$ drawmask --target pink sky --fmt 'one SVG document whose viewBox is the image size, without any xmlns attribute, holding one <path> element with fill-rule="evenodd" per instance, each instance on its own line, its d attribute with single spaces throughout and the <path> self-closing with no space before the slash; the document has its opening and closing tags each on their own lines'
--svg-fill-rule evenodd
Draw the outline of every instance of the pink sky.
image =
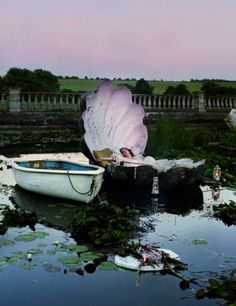
<svg viewBox="0 0 236 306">
<path fill-rule="evenodd" d="M 236 0 L 230 0 L 65 0 L 7 0 L 2 3 L 1 7 L 0 30 L 0 75 L 4 75 L 12 67 L 26 68 L 33 70 L 39 68 L 48 70 L 57 75 L 74 75 L 79 76 L 117 78 L 136 78 L 174 80 L 188 80 L 192 78 L 222 78 L 236 81 Z"/>
</svg>

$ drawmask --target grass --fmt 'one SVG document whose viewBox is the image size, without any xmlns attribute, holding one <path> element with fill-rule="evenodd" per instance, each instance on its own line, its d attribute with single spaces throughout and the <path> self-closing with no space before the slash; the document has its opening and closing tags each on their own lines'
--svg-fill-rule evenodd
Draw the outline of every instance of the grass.
<svg viewBox="0 0 236 306">
<path fill-rule="evenodd" d="M 69 89 L 75 91 L 79 91 L 83 92 L 92 91 L 96 90 L 98 86 L 101 82 L 101 80 L 89 79 L 59 79 L 59 82 L 61 90 L 65 89 Z M 193 93 L 193 92 L 200 91 L 202 84 L 201 82 L 179 81 L 149 81 L 150 85 L 154 87 L 153 93 L 158 95 L 159 94 L 163 94 L 168 86 L 172 86 L 176 87 L 179 83 L 185 84 L 189 91 Z M 135 86 L 136 82 L 135 80 L 116 80 L 114 81 L 113 82 L 113 86 L 116 87 L 120 85 L 123 85 L 128 84 L 134 86 Z M 232 87 L 236 88 L 236 82 L 232 81 L 233 82 L 215 82 L 218 84 L 222 86 Z"/>
</svg>

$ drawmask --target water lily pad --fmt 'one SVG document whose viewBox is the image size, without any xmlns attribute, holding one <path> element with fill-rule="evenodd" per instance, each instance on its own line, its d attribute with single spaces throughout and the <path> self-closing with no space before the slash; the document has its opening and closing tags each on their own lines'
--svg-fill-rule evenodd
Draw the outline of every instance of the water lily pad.
<svg viewBox="0 0 236 306">
<path fill-rule="evenodd" d="M 55 272 L 60 272 L 61 270 L 61 268 L 48 263 L 46 264 L 43 265 L 43 266 L 45 270 L 45 271 L 50 272 L 57 273 Z"/>
<path fill-rule="evenodd" d="M 74 252 L 79 253 L 86 252 L 88 251 L 88 247 L 85 245 L 81 245 L 71 244 L 66 247 L 69 252 Z"/>
<path fill-rule="evenodd" d="M 196 245 L 204 244 L 208 244 L 208 242 L 206 240 L 202 239 L 196 239 L 191 242 Z"/>
<path fill-rule="evenodd" d="M 17 264 L 19 262 L 19 258 L 17 257 L 12 257 L 8 259 L 8 263 L 11 264 Z"/>
<path fill-rule="evenodd" d="M 5 246 L 13 245 L 15 242 L 11 240 L 8 240 L 0 239 L 0 247 Z"/>
<path fill-rule="evenodd" d="M 57 251 L 56 249 L 49 249 L 51 250 L 47 250 L 47 254 L 50 255 L 54 255 L 58 252 Z"/>
<path fill-rule="evenodd" d="M 42 254 L 44 252 L 40 249 L 31 249 L 27 251 L 26 254 L 31 254 L 35 256 L 38 255 Z"/>
<path fill-rule="evenodd" d="M 20 259 L 24 259 L 26 256 L 24 252 L 20 251 L 14 251 L 10 253 L 14 254 L 13 255 L 13 257 Z"/>
<path fill-rule="evenodd" d="M 6 256 L 0 256 L 0 267 L 7 265 L 8 259 Z"/>
<path fill-rule="evenodd" d="M 48 233 L 44 232 L 43 232 L 37 231 L 39 232 L 34 232 L 26 234 L 19 235 L 15 237 L 15 240 L 18 241 L 23 241 L 28 242 L 32 241 L 36 239 L 42 239 L 49 235 Z"/>
<path fill-rule="evenodd" d="M 104 256 L 102 253 L 94 252 L 84 252 L 86 253 L 82 253 L 80 256 L 81 260 L 84 262 L 93 261 L 95 259 L 100 258 Z"/>
<path fill-rule="evenodd" d="M 108 262 L 103 262 L 97 267 L 101 270 L 111 271 L 115 271 L 119 270 L 118 266 L 111 262 L 107 261 Z"/>
<path fill-rule="evenodd" d="M 36 266 L 30 263 L 26 263 L 20 266 L 25 270 L 31 270 L 35 268 Z"/>
<path fill-rule="evenodd" d="M 58 257 L 58 261 L 63 264 L 70 267 L 73 266 L 75 266 L 79 264 L 80 262 L 81 264 L 81 259 L 79 257 L 73 256 L 63 256 L 59 258 Z"/>
</svg>

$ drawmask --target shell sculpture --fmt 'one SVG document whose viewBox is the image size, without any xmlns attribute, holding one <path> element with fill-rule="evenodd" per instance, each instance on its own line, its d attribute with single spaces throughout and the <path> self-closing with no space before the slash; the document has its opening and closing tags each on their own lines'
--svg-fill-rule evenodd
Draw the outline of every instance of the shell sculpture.
<svg viewBox="0 0 236 306">
<path fill-rule="evenodd" d="M 82 115 L 85 130 L 84 139 L 92 155 L 94 150 L 101 150 L 108 148 L 113 151 L 125 147 L 132 149 L 135 155 L 143 155 L 147 142 L 147 129 L 143 123 L 143 119 L 145 114 L 143 107 L 132 102 L 132 93 L 128 88 L 122 87 L 115 89 L 112 88 L 112 83 L 110 80 L 106 80 L 101 83 L 96 92 L 89 92 L 86 96 L 86 109 Z"/>
<path fill-rule="evenodd" d="M 230 127 L 228 128 L 236 128 L 236 109 L 231 109 L 230 113 L 227 114 L 225 118 L 225 120 L 226 124 Z"/>
</svg>

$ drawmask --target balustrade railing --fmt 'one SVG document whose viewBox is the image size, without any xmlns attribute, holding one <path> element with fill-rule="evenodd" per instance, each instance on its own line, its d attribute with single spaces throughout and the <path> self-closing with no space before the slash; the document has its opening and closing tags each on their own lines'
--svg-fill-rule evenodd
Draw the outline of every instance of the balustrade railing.
<svg viewBox="0 0 236 306">
<path fill-rule="evenodd" d="M 236 108 L 236 96 L 232 97 L 224 96 L 209 97 L 201 94 L 189 96 L 155 95 L 134 94 L 132 97 L 134 103 L 142 105 L 146 112 L 171 111 L 194 111 L 198 112 L 217 111 L 224 111 L 229 110 L 232 108 Z M 11 112 L 28 111 L 32 112 L 37 111 L 79 111 L 83 95 L 79 93 L 43 93 L 21 92 L 17 89 L 9 90 L 9 94 L 4 93 L 0 93 L 0 111 L 9 111 Z"/>
<path fill-rule="evenodd" d="M 196 99 L 196 97 L 192 96 L 176 96 L 156 95 L 133 95 L 133 102 L 137 104 L 139 104 L 143 106 L 145 110 L 166 110 L 164 111 L 172 110 L 170 111 L 179 110 L 192 110 L 196 108 L 197 108 Z"/>
<path fill-rule="evenodd" d="M 205 100 L 205 109 L 208 110 L 212 111 L 216 110 L 222 110 L 227 109 L 236 108 L 236 97 L 223 97 L 225 96 L 208 97 L 206 95 Z"/>
<path fill-rule="evenodd" d="M 74 94 L 68 93 L 21 93 L 20 96 L 20 102 L 22 111 L 54 111 L 58 110 L 67 111 L 78 111 L 80 108 L 80 104 L 82 96 L 81 97 L 81 94 L 72 93 Z"/>
</svg>

